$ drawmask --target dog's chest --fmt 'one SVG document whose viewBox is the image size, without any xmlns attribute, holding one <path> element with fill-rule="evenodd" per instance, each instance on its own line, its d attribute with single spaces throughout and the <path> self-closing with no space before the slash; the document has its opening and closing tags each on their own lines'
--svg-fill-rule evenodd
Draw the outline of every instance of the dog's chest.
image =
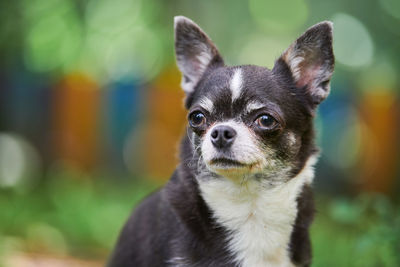
<svg viewBox="0 0 400 267">
<path fill-rule="evenodd" d="M 297 203 L 296 199 L 305 183 L 310 183 L 313 175 L 312 169 L 307 169 L 287 183 L 270 188 L 263 186 L 258 181 L 251 181 L 244 185 L 237 184 L 227 179 L 217 179 L 199 182 L 203 198 L 211 209 L 216 220 L 230 232 L 228 241 L 229 249 L 237 263 L 241 266 L 246 267 L 269 266 L 293 266 L 290 259 L 288 248 L 293 227 L 297 214 Z"/>
</svg>

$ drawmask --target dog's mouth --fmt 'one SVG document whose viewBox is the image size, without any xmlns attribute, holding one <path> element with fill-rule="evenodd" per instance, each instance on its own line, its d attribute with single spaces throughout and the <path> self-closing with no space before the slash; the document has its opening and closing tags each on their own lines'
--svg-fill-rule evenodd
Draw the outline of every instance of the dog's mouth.
<svg viewBox="0 0 400 267">
<path fill-rule="evenodd" d="M 213 158 L 213 159 L 209 161 L 208 165 L 214 169 L 216 170 L 225 171 L 229 171 L 246 170 L 250 171 L 258 164 L 257 162 L 253 163 L 244 163 L 234 159 L 222 157 L 217 157 L 219 158 Z"/>
<path fill-rule="evenodd" d="M 208 168 L 212 171 L 218 174 L 223 176 L 232 178 L 243 175 L 256 172 L 260 170 L 261 166 L 261 162 L 257 161 L 251 163 L 243 162 L 230 158 L 222 157 L 214 158 L 207 162 Z"/>
<path fill-rule="evenodd" d="M 210 165 L 214 166 L 213 167 L 225 169 L 238 168 L 242 168 L 247 166 L 249 165 L 229 158 L 215 158 L 210 161 Z"/>
</svg>

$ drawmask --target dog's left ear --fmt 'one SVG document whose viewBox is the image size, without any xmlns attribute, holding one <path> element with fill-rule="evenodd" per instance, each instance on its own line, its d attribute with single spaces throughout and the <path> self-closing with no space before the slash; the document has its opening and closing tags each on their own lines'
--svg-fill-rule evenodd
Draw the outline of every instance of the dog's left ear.
<svg viewBox="0 0 400 267">
<path fill-rule="evenodd" d="M 196 24 L 188 18 L 181 16 L 177 16 L 174 18 L 175 38 L 175 49 L 177 64 L 183 75 L 181 85 L 182 88 L 187 94 L 192 92 L 208 67 L 213 66 L 223 65 L 223 60 L 214 44 L 202 29 Z"/>
<path fill-rule="evenodd" d="M 273 70 L 277 73 L 281 74 L 287 72 L 291 75 L 297 88 L 305 89 L 307 94 L 311 97 L 312 104 L 314 108 L 328 96 L 330 89 L 330 81 L 334 67 L 334 57 L 332 47 L 332 33 L 333 27 L 331 22 L 326 21 L 317 24 L 311 27 L 292 44 L 282 55 L 276 62 Z"/>
</svg>

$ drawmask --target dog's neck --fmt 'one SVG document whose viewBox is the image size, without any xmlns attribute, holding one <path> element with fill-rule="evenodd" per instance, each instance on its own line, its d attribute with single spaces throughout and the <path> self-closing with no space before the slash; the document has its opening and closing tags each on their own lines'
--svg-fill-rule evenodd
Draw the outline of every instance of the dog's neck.
<svg viewBox="0 0 400 267">
<path fill-rule="evenodd" d="M 297 204 L 297 198 L 304 186 L 311 183 L 314 175 L 313 166 L 318 159 L 312 155 L 298 174 L 285 183 L 274 185 L 259 179 L 248 179 L 239 183 L 235 180 L 224 178 L 198 179 L 201 195 L 213 213 L 214 219 L 220 224 L 227 229 L 230 234 L 228 242 L 230 251 L 238 264 L 243 267 L 272 266 L 292 266 L 289 254 L 289 242 L 298 211 Z"/>
</svg>

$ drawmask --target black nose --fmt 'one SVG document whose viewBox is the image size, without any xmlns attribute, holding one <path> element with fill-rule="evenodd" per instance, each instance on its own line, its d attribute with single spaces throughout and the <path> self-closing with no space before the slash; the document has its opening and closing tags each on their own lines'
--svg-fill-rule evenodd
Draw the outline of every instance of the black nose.
<svg viewBox="0 0 400 267">
<path fill-rule="evenodd" d="M 227 148 L 231 146 L 237 134 L 237 132 L 231 127 L 222 125 L 214 128 L 211 133 L 211 141 L 213 145 L 217 148 L 221 149 L 222 148 Z"/>
</svg>

